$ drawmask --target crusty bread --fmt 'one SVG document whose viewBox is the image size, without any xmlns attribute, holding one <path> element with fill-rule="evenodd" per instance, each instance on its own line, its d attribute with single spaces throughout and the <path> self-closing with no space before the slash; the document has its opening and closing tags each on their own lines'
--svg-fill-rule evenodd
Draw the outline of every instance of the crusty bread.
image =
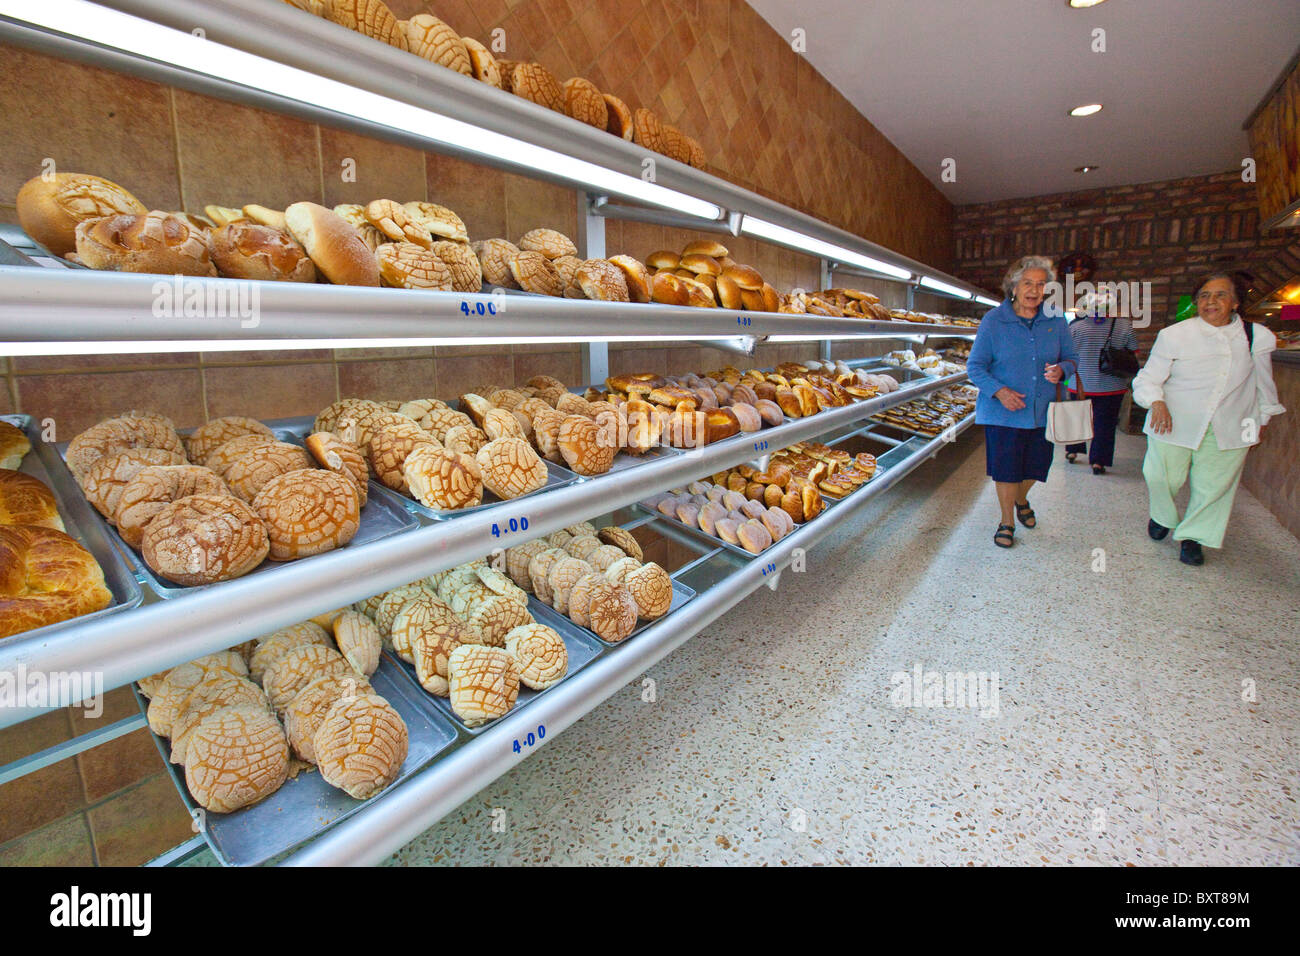
<svg viewBox="0 0 1300 956">
<path fill-rule="evenodd" d="M 38 176 L 26 182 L 19 191 L 16 202 L 19 222 L 25 233 L 58 256 L 64 256 L 76 249 L 76 228 L 80 222 L 118 214 L 143 214 L 148 210 L 140 201 L 119 185 L 92 175 L 76 173 L 58 173 L 51 177 Z"/>
<path fill-rule="evenodd" d="M 241 576 L 255 569 L 269 553 L 269 541 L 266 529 L 258 515 L 243 501 L 228 495 L 191 495 L 168 504 L 156 514 L 145 529 L 141 549 L 143 558 L 154 572 L 182 586 L 198 586 Z"/>
<path fill-rule="evenodd" d="M 269 558 L 278 561 L 292 560 L 332 550 L 350 543 L 359 528 L 360 508 L 355 482 L 349 477 L 325 469 L 300 469 L 273 478 L 264 485 L 251 504 L 266 527 L 270 544 Z"/>
<path fill-rule="evenodd" d="M 171 502 L 193 495 L 228 495 L 229 490 L 224 481 L 216 474 L 205 467 L 183 464 L 144 467 L 121 488 L 118 495 L 114 521 L 123 540 L 132 547 L 140 547 L 145 529 L 151 520 Z"/>
<path fill-rule="evenodd" d="M 153 210 L 143 214 L 122 214 L 81 222 L 76 228 L 76 251 L 84 263 L 92 269 L 166 275 L 215 276 L 205 235 L 186 220 L 163 211 Z"/>
<path fill-rule="evenodd" d="M 76 541 L 59 529 L 26 525 L 0 526 L 0 638 L 5 637 L 100 610 L 112 602 L 112 594 L 105 585 L 102 570 L 93 556 Z"/>
<path fill-rule="evenodd" d="M 10 469 L 0 469 L 0 525 L 31 525 L 64 530 L 64 525 L 58 512 L 56 499 L 48 487 L 37 478 Z"/>
<path fill-rule="evenodd" d="M 315 282 L 317 269 L 305 252 L 287 233 L 273 227 L 246 222 L 234 222 L 221 227 L 213 232 L 210 239 L 211 257 L 221 275 L 238 279 L 272 281 Z"/>
<path fill-rule="evenodd" d="M 314 203 L 300 202 L 291 205 L 285 210 L 286 222 L 290 235 L 301 244 L 317 268 L 332 284 L 368 286 L 379 286 L 379 268 L 374 254 L 360 237 L 355 228 L 331 210 Z"/>
<path fill-rule="evenodd" d="M 9 469 L 17 469 L 20 465 L 22 460 L 31 449 L 30 442 L 22 430 L 7 422 L 0 421 L 0 468 Z"/>
</svg>

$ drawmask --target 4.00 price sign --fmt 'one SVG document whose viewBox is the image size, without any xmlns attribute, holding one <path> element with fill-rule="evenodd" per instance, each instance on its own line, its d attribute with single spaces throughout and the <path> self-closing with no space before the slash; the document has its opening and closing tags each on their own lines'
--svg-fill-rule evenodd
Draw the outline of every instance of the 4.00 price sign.
<svg viewBox="0 0 1300 956">
<path fill-rule="evenodd" d="M 528 530 L 529 526 L 529 520 L 525 517 L 511 518 L 508 522 L 494 523 L 491 528 L 491 533 L 494 538 L 499 538 L 503 536 Z"/>
</svg>

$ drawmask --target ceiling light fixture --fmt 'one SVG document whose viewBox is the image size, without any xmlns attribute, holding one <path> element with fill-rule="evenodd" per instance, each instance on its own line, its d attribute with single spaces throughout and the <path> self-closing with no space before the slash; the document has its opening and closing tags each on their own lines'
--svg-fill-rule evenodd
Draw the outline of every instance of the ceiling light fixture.
<svg viewBox="0 0 1300 956">
<path fill-rule="evenodd" d="M 1084 117 L 1096 114 L 1103 109 L 1102 104 L 1095 104 L 1095 103 L 1077 107 L 1071 110 L 1069 115 L 1076 117 Z"/>
<path fill-rule="evenodd" d="M 1074 172 L 1086 174 L 1099 169 L 1099 165 L 1086 165 L 1074 168 Z"/>
<path fill-rule="evenodd" d="M 1106 0 L 1067 0 L 1067 4 L 1070 8 L 1077 9 L 1085 9 L 1097 6 Z"/>
</svg>

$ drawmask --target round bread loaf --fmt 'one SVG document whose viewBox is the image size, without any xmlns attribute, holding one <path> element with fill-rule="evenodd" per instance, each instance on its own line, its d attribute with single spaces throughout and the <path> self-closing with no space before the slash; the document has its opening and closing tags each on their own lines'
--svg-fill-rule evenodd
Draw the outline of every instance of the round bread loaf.
<svg viewBox="0 0 1300 956">
<path fill-rule="evenodd" d="M 518 289 L 519 285 L 515 279 L 510 265 L 522 250 L 506 239 L 494 238 L 472 244 L 471 249 L 479 259 L 485 282 L 505 288 Z"/>
<path fill-rule="evenodd" d="M 252 502 L 265 485 L 274 478 L 292 471 L 310 469 L 312 465 L 310 457 L 301 447 L 284 442 L 255 445 L 225 469 L 223 476 L 232 493 L 246 502 Z"/>
<path fill-rule="evenodd" d="M 27 525 L 43 527 L 64 531 L 65 527 L 58 512 L 57 502 L 51 490 L 39 479 L 14 470 L 0 469 L 0 525 Z"/>
<path fill-rule="evenodd" d="M 19 468 L 22 460 L 31 449 L 30 442 L 22 430 L 7 422 L 0 421 L 0 468 L 15 470 Z"/>
<path fill-rule="evenodd" d="M 166 504 L 145 527 L 141 543 L 142 556 L 154 573 L 183 586 L 199 586 L 242 576 L 259 566 L 269 552 L 267 529 L 257 514 L 244 501 L 229 495 L 197 494 Z"/>
<path fill-rule="evenodd" d="M 473 75 L 469 55 L 464 42 L 450 26 L 436 17 L 422 12 L 398 23 L 405 35 L 408 50 L 431 62 L 448 68 L 467 76 Z"/>
<path fill-rule="evenodd" d="M 587 608 L 588 628 L 603 640 L 613 643 L 621 641 L 631 634 L 636 626 L 638 612 L 636 603 L 626 586 L 605 581 L 592 587 Z"/>
<path fill-rule="evenodd" d="M 305 443 L 308 450 L 317 463 L 323 468 L 347 477 L 353 482 L 358 494 L 359 506 L 364 507 L 368 500 L 369 470 L 365 459 L 357 448 L 339 439 L 330 432 L 317 432 L 307 437 Z"/>
<path fill-rule="evenodd" d="M 476 506 L 482 502 L 483 482 L 477 461 L 468 455 L 429 445 L 420 445 L 408 455 L 402 467 L 412 496 L 422 504 L 434 510 L 449 511 Z"/>
<path fill-rule="evenodd" d="M 76 229 L 76 251 L 83 263 L 92 269 L 166 275 L 217 276 L 211 260 L 206 237 L 186 220 L 163 211 L 152 210 L 144 214 L 121 214 L 79 223 Z"/>
<path fill-rule="evenodd" d="M 331 624 L 336 644 L 340 652 L 357 673 L 369 677 L 377 669 L 382 651 L 382 642 L 376 624 L 372 619 L 358 611 L 349 609 L 341 612 Z"/>
<path fill-rule="evenodd" d="M 356 678 L 357 674 L 333 646 L 314 644 L 301 644 L 288 650 L 263 672 L 262 684 L 271 706 L 278 712 L 282 711 L 297 694 L 315 678 L 322 675 L 331 675 L 343 678 Z"/>
<path fill-rule="evenodd" d="M 500 71 L 495 59 L 489 50 L 476 39 L 469 37 L 461 37 L 470 61 L 471 71 L 474 78 L 500 89 L 502 85 L 502 79 Z"/>
<path fill-rule="evenodd" d="M 288 472 L 271 479 L 260 490 L 252 502 L 253 508 L 265 526 L 269 544 L 270 560 L 287 561 L 322 553 L 347 545 L 359 530 L 360 507 L 354 481 L 335 472 L 319 469 L 301 469 Z"/>
<path fill-rule="evenodd" d="M 76 435 L 69 443 L 64 455 L 66 464 L 80 484 L 89 468 L 100 458 L 141 447 L 159 448 L 180 455 L 185 462 L 183 445 L 175 431 L 152 419 L 122 417 L 106 420 Z"/>
<path fill-rule="evenodd" d="M 534 690 L 544 690 L 561 681 L 567 672 L 568 662 L 567 649 L 562 637 L 551 628 L 538 624 L 528 624 L 513 629 L 505 636 L 505 649 L 514 657 L 519 670 L 521 683 Z"/>
<path fill-rule="evenodd" d="M 289 766 L 289 747 L 284 731 L 276 717 L 263 708 L 240 706 L 221 710 L 203 720 L 191 734 L 187 748 L 186 783 L 191 796 L 208 811 L 225 813 L 253 804 L 278 790 L 287 777 Z"/>
<path fill-rule="evenodd" d="M 105 585 L 102 570 L 92 555 L 76 541 L 59 529 L 27 525 L 0 526 L 0 638 L 101 610 L 112 602 L 112 594 Z"/>
<path fill-rule="evenodd" d="M 244 677 L 221 671 L 209 671 L 188 696 L 172 724 L 170 761 L 175 764 L 185 764 L 189 739 L 193 731 L 207 717 L 225 708 L 244 705 L 252 707 L 268 708 L 266 695 L 258 685 Z"/>
<path fill-rule="evenodd" d="M 52 177 L 43 175 L 32 178 L 20 188 L 16 201 L 19 223 L 25 233 L 57 256 L 65 256 L 76 248 L 76 228 L 81 222 L 121 214 L 145 214 L 148 208 L 124 188 L 108 180 L 82 173 L 55 173 Z"/>
<path fill-rule="evenodd" d="M 602 93 L 596 85 L 585 78 L 572 77 L 562 85 L 565 112 L 571 117 L 602 130 L 606 129 L 608 122 L 608 106 Z"/>
<path fill-rule="evenodd" d="M 286 225 L 290 234 L 306 251 L 311 260 L 329 282 L 336 284 L 368 286 L 379 286 L 379 268 L 374 254 L 358 234 L 356 229 L 334 212 L 315 203 L 299 202 L 290 205 L 285 211 Z"/>
<path fill-rule="evenodd" d="M 518 244 L 519 250 L 539 252 L 544 255 L 549 261 L 562 257 L 577 257 L 577 247 L 571 239 L 558 231 L 545 228 L 538 228 L 525 233 L 521 238 Z"/>
<path fill-rule="evenodd" d="M 249 675 L 252 680 L 261 684 L 268 669 L 293 648 L 306 644 L 330 647 L 330 639 L 324 628 L 314 622 L 307 621 L 282 629 L 264 637 L 259 640 L 249 659 Z"/>
<path fill-rule="evenodd" d="M 366 799 L 380 792 L 396 779 L 408 752 L 409 736 L 405 722 L 388 701 L 373 693 L 337 699 L 313 736 L 313 747 L 323 780 L 357 799 Z"/>
<path fill-rule="evenodd" d="M 636 604 L 639 617 L 649 620 L 657 619 L 667 613 L 671 606 L 673 597 L 672 579 L 665 569 L 653 562 L 649 562 L 627 574 L 622 580 Z"/>
<path fill-rule="evenodd" d="M 303 249 L 285 232 L 273 227 L 247 222 L 234 222 L 221 227 L 212 232 L 209 240 L 212 259 L 220 275 L 236 279 L 270 281 L 313 282 L 316 280 L 316 267 Z"/>
<path fill-rule="evenodd" d="M 513 277 L 516 287 L 528 292 L 556 297 L 562 296 L 564 292 L 564 285 L 559 273 L 543 253 L 535 251 L 525 250 L 516 255 L 509 263 L 510 273 Z"/>
<path fill-rule="evenodd" d="M 514 657 L 503 648 L 466 644 L 454 650 L 448 659 L 449 685 L 449 698 L 454 713 L 469 727 L 481 725 L 508 713 L 516 702 L 519 684 L 519 669 Z"/>
<path fill-rule="evenodd" d="M 438 445 L 437 439 L 412 421 L 382 425 L 370 436 L 368 460 L 376 478 L 387 487 L 407 495 L 409 489 L 403 470 L 403 464 L 411 452 L 420 445 Z"/>
<path fill-rule="evenodd" d="M 183 439 L 190 462 L 206 465 L 208 456 L 218 448 L 235 439 L 248 435 L 258 435 L 274 441 L 275 437 L 271 429 L 256 419 L 240 416 L 228 416 L 215 419 L 197 428 Z"/>
<path fill-rule="evenodd" d="M 634 137 L 634 121 L 632 111 L 623 100 L 609 93 L 603 93 L 607 109 L 607 121 L 605 129 L 609 133 L 631 142 Z"/>
<path fill-rule="evenodd" d="M 111 522 L 114 522 L 122 491 L 129 482 L 144 468 L 152 466 L 174 466 L 183 464 L 184 456 L 166 450 L 153 448 L 136 448 L 98 459 L 87 471 L 82 482 L 82 488 L 88 501 Z"/>
<path fill-rule="evenodd" d="M 210 452 L 205 459 L 204 466 L 223 477 L 231 466 L 241 458 L 258 448 L 275 444 L 276 440 L 260 434 L 249 434 L 226 442 Z"/>
<path fill-rule="evenodd" d="M 481 264 L 472 249 L 466 243 L 450 240 L 442 240 L 434 243 L 432 250 L 433 254 L 442 261 L 449 271 L 453 291 L 471 293 L 477 293 L 482 290 L 483 276 Z"/>
<path fill-rule="evenodd" d="M 153 518 L 170 503 L 192 495 L 228 495 L 229 491 L 222 479 L 206 468 L 192 465 L 163 465 L 142 467 L 120 490 L 113 519 L 123 540 L 132 547 L 140 548 L 145 528 Z"/>
<path fill-rule="evenodd" d="M 304 761 L 315 764 L 316 758 L 313 742 L 315 732 L 328 714 L 330 709 L 340 698 L 374 692 L 367 678 L 355 674 L 344 676 L 331 672 L 315 677 L 293 697 L 281 713 L 289 743 L 295 754 Z"/>
<path fill-rule="evenodd" d="M 415 667 L 418 680 L 426 691 L 440 697 L 447 697 L 449 693 L 448 662 L 451 654 L 464 643 L 477 644 L 476 636 L 452 615 L 446 615 L 410 632 L 409 652 Z"/>
<path fill-rule="evenodd" d="M 530 445 L 520 437 L 500 437 L 486 444 L 478 452 L 476 458 L 484 487 L 503 500 L 521 497 L 546 486 L 548 479 L 547 467 Z"/>
<path fill-rule="evenodd" d="M 433 237 L 454 241 L 459 244 L 468 243 L 468 235 L 464 222 L 453 210 L 435 203 L 423 201 L 410 201 L 402 205 L 411 219 L 422 227 Z"/>
</svg>

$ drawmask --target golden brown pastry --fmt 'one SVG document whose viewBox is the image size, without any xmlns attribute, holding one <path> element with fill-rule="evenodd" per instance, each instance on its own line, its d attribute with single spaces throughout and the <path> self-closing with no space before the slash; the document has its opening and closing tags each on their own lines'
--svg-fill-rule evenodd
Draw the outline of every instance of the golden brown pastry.
<svg viewBox="0 0 1300 956">
<path fill-rule="evenodd" d="M 564 287 L 558 272 L 544 254 L 534 251 L 522 251 L 509 262 L 510 272 L 516 286 L 524 291 L 558 297 L 563 295 Z"/>
<path fill-rule="evenodd" d="M 66 530 L 58 511 L 57 502 L 51 490 L 40 479 L 9 469 L 0 469 L 0 525 L 27 525 Z"/>
<path fill-rule="evenodd" d="M 253 508 L 266 527 L 269 543 L 270 560 L 287 561 L 322 553 L 347 545 L 359 530 L 360 507 L 354 481 L 337 473 L 321 469 L 303 469 L 288 472 L 270 480 L 261 488 L 252 502 Z"/>
<path fill-rule="evenodd" d="M 448 240 L 463 244 L 468 242 L 468 234 L 463 220 L 451 209 L 434 203 L 423 201 L 411 201 L 403 204 L 404 209 L 413 222 L 420 226 L 434 238 Z"/>
<path fill-rule="evenodd" d="M 664 142 L 661 123 L 657 115 L 644 107 L 633 111 L 633 141 L 638 145 L 655 152 L 663 153 L 666 147 Z"/>
<path fill-rule="evenodd" d="M 316 282 L 316 268 L 305 252 L 285 231 L 248 222 L 236 222 L 221 227 L 212 232 L 209 238 L 210 254 L 219 274 L 226 277 L 248 280 L 306 282 Z"/>
<path fill-rule="evenodd" d="M 30 442 L 22 430 L 7 422 L 0 421 L 0 468 L 16 470 L 20 467 L 22 460 L 31 449 Z"/>
<path fill-rule="evenodd" d="M 270 710 L 265 694 L 259 686 L 245 677 L 219 671 L 209 671 L 193 689 L 178 711 L 172 725 L 170 762 L 182 765 L 186 762 L 188 743 L 192 733 L 204 719 L 223 709 L 239 706 L 245 706 Z"/>
<path fill-rule="evenodd" d="M 182 442 L 174 430 L 153 419 L 119 417 L 106 420 L 76 435 L 65 450 L 65 462 L 80 483 L 89 469 L 98 459 L 140 447 L 159 448 L 181 456 L 185 460 Z"/>
<path fill-rule="evenodd" d="M 408 49 L 405 35 L 399 26 L 398 19 L 382 0 L 329 0 L 325 5 L 325 16 L 335 23 L 403 50 Z"/>
<path fill-rule="evenodd" d="M 256 419 L 240 416 L 228 416 L 215 419 L 199 427 L 183 439 L 189 461 L 206 466 L 208 456 L 215 450 L 228 442 L 245 435 L 259 435 L 273 441 L 275 437 L 271 429 Z"/>
<path fill-rule="evenodd" d="M 185 220 L 165 212 L 155 210 L 142 214 L 124 214 L 80 222 L 76 228 L 77 255 L 91 269 L 167 275 L 216 276 L 205 236 Z"/>
<path fill-rule="evenodd" d="M 570 117 L 602 130 L 606 129 L 608 122 L 608 106 L 602 93 L 591 81 L 578 77 L 568 79 L 563 85 L 564 110 Z"/>
<path fill-rule="evenodd" d="M 282 715 L 289 744 L 293 750 L 302 760 L 315 764 L 317 760 L 313 742 L 314 734 L 337 701 L 345 697 L 374 692 L 369 681 L 358 675 L 340 676 L 336 673 L 328 673 L 315 677 L 297 693 L 284 709 Z"/>
<path fill-rule="evenodd" d="M 483 284 L 483 275 L 481 265 L 473 250 L 466 243 L 449 240 L 442 240 L 434 243 L 431 251 L 446 265 L 450 273 L 453 291 L 472 293 L 480 292 Z"/>
<path fill-rule="evenodd" d="M 502 88 L 502 76 L 496 60 L 488 49 L 476 39 L 469 37 L 462 37 L 470 63 L 472 75 L 477 79 L 491 86 L 498 88 Z"/>
<path fill-rule="evenodd" d="M 563 257 L 576 257 L 578 250 L 572 240 L 558 231 L 544 228 L 538 228 L 525 233 L 520 240 L 517 247 L 522 251 L 539 252 L 549 260 L 553 260 Z"/>
<path fill-rule="evenodd" d="M 559 428 L 556 442 L 567 466 L 576 473 L 587 477 L 608 473 L 619 449 L 616 444 L 609 441 L 607 436 L 593 420 L 579 415 L 569 415 L 562 422 Z"/>
<path fill-rule="evenodd" d="M 586 262 L 576 270 L 575 278 L 588 299 L 599 301 L 611 301 L 626 302 L 631 300 L 624 271 L 606 260 L 594 259 Z"/>
<path fill-rule="evenodd" d="M 509 92 L 557 112 L 565 113 L 565 97 L 563 89 L 553 74 L 539 63 L 517 63 L 509 74 Z"/>
<path fill-rule="evenodd" d="M 291 205 L 285 210 L 286 224 L 289 233 L 304 249 L 322 275 L 332 284 L 368 286 L 379 286 L 379 270 L 375 255 L 358 234 L 355 228 L 334 212 L 315 203 L 299 202 Z"/>
<path fill-rule="evenodd" d="M 262 684 L 271 706 L 278 712 L 282 711 L 296 695 L 314 679 L 322 675 L 330 675 L 342 678 L 356 677 L 356 672 L 333 646 L 309 643 L 296 645 L 280 655 L 263 673 Z"/>
<path fill-rule="evenodd" d="M 148 209 L 124 188 L 108 180 L 82 173 L 57 173 L 50 177 L 43 175 L 32 178 L 20 188 L 16 201 L 19 224 L 25 233 L 57 256 L 64 256 L 77 249 L 76 228 L 83 222 L 118 215 L 144 215 Z"/>
<path fill-rule="evenodd" d="M 391 199 L 379 199 L 369 202 L 364 211 L 367 222 L 379 229 L 390 241 L 413 243 L 425 249 L 432 249 L 432 239 L 430 233 L 419 223 L 414 221 L 404 206 Z"/>
<path fill-rule="evenodd" d="M 452 28 L 436 17 L 422 12 L 398 23 L 404 34 L 408 50 L 431 62 L 448 68 L 467 76 L 472 75 L 469 55 L 464 42 Z"/>
<path fill-rule="evenodd" d="M 105 585 L 102 570 L 92 555 L 76 541 L 60 530 L 30 525 L 0 526 L 0 638 L 97 611 L 111 604 L 112 595 Z"/>
<path fill-rule="evenodd" d="M 636 627 L 638 611 L 636 603 L 626 586 L 604 581 L 592 587 L 586 611 L 588 621 L 587 628 L 607 642 L 616 643 L 628 637 Z"/>
<path fill-rule="evenodd" d="M 402 718 L 387 700 L 373 693 L 339 698 L 333 705 L 313 736 L 313 748 L 323 779 L 356 799 L 367 799 L 390 785 L 397 777 L 408 752 L 409 740 L 408 730 Z"/>
<path fill-rule="evenodd" d="M 544 625 L 533 623 L 514 628 L 505 636 L 505 647 L 518 666 L 521 683 L 534 690 L 544 690 L 558 683 L 567 674 L 568 662 L 567 649 L 562 637 L 554 630 Z"/>
<path fill-rule="evenodd" d="M 450 702 L 454 712 L 467 726 L 474 727 L 488 722 L 509 712 L 517 699 L 520 674 L 515 658 L 503 648 L 467 644 L 456 648 L 448 659 L 448 678 Z"/>
<path fill-rule="evenodd" d="M 494 238 L 471 244 L 471 248 L 480 261 L 485 281 L 497 286 L 515 289 L 520 287 L 514 276 L 511 265 L 514 259 L 523 251 L 506 239 Z"/>
<path fill-rule="evenodd" d="M 206 468 L 190 465 L 162 465 L 141 468 L 120 490 L 113 519 L 123 540 L 132 547 L 139 548 L 142 542 L 144 530 L 150 521 L 170 503 L 192 495 L 229 495 L 229 489 L 221 478 Z"/>
<path fill-rule="evenodd" d="M 633 257 L 625 255 L 612 256 L 608 261 L 622 271 L 628 294 L 628 300 L 637 303 L 649 303 L 651 299 L 651 278 L 645 266 Z"/>
<path fill-rule="evenodd" d="M 368 488 L 369 470 L 365 459 L 356 447 L 327 432 L 316 432 L 305 438 L 305 444 L 310 454 L 322 468 L 344 475 L 352 480 L 358 495 L 359 506 L 364 507 L 368 500 Z"/>
<path fill-rule="evenodd" d="M 490 441 L 477 452 L 476 459 L 484 487 L 503 500 L 517 498 L 545 487 L 548 479 L 548 472 L 544 463 L 530 445 L 521 438 L 506 436 Z"/>
<path fill-rule="evenodd" d="M 403 494 L 410 492 L 403 470 L 404 461 L 416 447 L 427 444 L 438 445 L 439 441 L 412 421 L 383 425 L 374 431 L 369 442 L 369 462 L 375 477 L 386 486 Z"/>
<path fill-rule="evenodd" d="M 259 707 L 241 706 L 221 710 L 205 719 L 191 734 L 187 748 L 186 781 L 188 790 L 197 803 L 211 812 L 230 812 L 255 803 L 276 791 L 287 778 L 289 763 L 289 747 L 284 731 L 274 715 Z"/>
<path fill-rule="evenodd" d="M 429 445 L 416 447 L 403 463 L 403 471 L 413 497 L 427 507 L 442 512 L 477 506 L 482 503 L 483 486 L 482 477 L 476 460 L 468 455 Z"/>
<path fill-rule="evenodd" d="M 88 470 L 82 479 L 82 489 L 88 501 L 110 521 L 114 521 L 122 490 L 133 477 L 146 467 L 182 464 L 185 460 L 183 455 L 161 449 L 142 447 L 103 457 L 97 460 Z"/>
<path fill-rule="evenodd" d="M 339 651 L 358 674 L 368 677 L 377 669 L 382 649 L 382 641 L 374 621 L 360 612 L 348 609 L 341 612 L 332 623 L 333 634 Z"/>
<path fill-rule="evenodd" d="M 634 124 L 632 112 L 623 100 L 611 94 L 605 93 L 603 97 L 607 107 L 607 118 L 606 131 L 627 141 L 632 141 L 634 137 Z"/>
<path fill-rule="evenodd" d="M 284 442 L 256 445 L 226 468 L 222 474 L 232 494 L 250 503 L 265 485 L 274 478 L 292 471 L 312 468 L 310 456 L 301 447 Z"/>
<path fill-rule="evenodd" d="M 269 551 L 267 531 L 258 515 L 243 501 L 232 496 L 203 494 L 188 496 L 163 506 L 144 529 L 140 551 L 147 565 L 158 575 L 183 586 L 198 586 L 239 577 L 253 570 L 265 559 Z"/>
</svg>

